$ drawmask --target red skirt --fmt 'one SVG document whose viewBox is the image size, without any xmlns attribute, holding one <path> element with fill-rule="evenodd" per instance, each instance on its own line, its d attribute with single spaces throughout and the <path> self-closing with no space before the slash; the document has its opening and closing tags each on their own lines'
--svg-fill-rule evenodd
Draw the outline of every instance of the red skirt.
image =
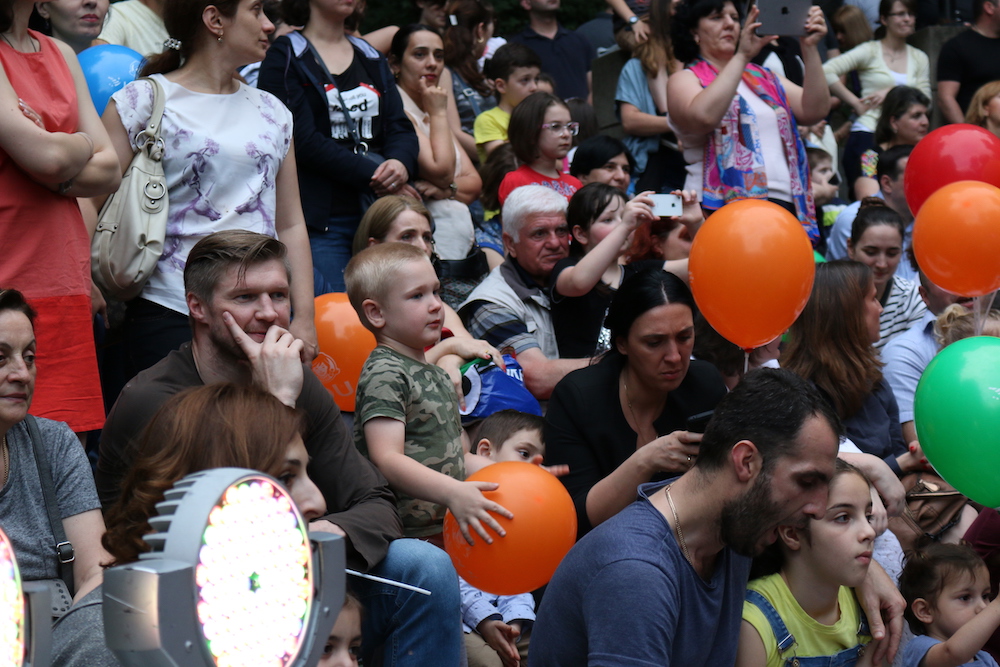
<svg viewBox="0 0 1000 667">
<path fill-rule="evenodd" d="M 105 420 L 104 409 L 93 334 L 93 320 L 89 295 L 73 295 L 29 299 L 30 304 L 38 312 L 34 327 L 37 351 L 36 358 L 37 378 L 30 414 L 67 423 L 74 432 L 85 432 L 102 428 Z"/>
</svg>

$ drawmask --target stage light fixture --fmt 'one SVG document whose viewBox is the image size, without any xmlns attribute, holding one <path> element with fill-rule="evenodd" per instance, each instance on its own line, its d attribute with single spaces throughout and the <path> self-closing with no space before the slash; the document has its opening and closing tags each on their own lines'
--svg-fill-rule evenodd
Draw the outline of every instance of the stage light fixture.
<svg viewBox="0 0 1000 667">
<path fill-rule="evenodd" d="M 157 507 L 157 515 L 149 521 L 155 531 L 143 538 L 153 548 L 136 562 L 105 571 L 103 611 L 107 644 L 125 667 L 310 667 L 316 664 L 343 603 L 345 558 L 342 538 L 328 533 L 307 533 L 307 525 L 284 486 L 269 475 L 245 469 L 223 468 L 194 473 L 177 482 Z"/>
</svg>

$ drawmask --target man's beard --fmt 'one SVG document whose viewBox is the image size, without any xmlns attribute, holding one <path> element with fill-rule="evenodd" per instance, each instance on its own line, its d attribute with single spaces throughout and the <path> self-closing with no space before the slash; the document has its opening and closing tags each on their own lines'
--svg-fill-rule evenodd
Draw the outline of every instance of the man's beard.
<svg viewBox="0 0 1000 667">
<path fill-rule="evenodd" d="M 741 555 L 752 557 L 758 555 L 767 545 L 761 543 L 765 535 L 776 527 L 784 518 L 782 508 L 772 500 L 770 488 L 771 480 L 770 470 L 761 473 L 752 487 L 742 495 L 728 502 L 723 506 L 720 522 L 720 530 L 723 543 Z"/>
<path fill-rule="evenodd" d="M 216 351 L 217 357 L 230 361 L 234 364 L 248 361 L 248 357 L 233 337 L 225 323 L 220 321 L 218 326 L 214 323 L 209 329 L 209 337 Z"/>
</svg>

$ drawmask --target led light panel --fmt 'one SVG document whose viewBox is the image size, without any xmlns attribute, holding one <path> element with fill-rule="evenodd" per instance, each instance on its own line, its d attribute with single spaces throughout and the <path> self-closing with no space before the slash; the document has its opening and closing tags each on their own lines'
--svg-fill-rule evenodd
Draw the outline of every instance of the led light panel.
<svg viewBox="0 0 1000 667">
<path fill-rule="evenodd" d="M 296 657 L 301 644 L 311 605 L 311 555 L 307 534 L 286 490 L 263 478 L 244 481 L 229 487 L 219 504 L 210 512 L 195 572 L 198 595 L 197 610 L 209 651 L 218 667 L 236 667 L 246 665 L 287 665 Z"/>
<path fill-rule="evenodd" d="M 0 665 L 22 665 L 25 658 L 26 648 L 25 633 L 26 629 L 25 604 L 21 586 L 21 580 L 13 549 L 6 534 L 0 529 Z"/>
</svg>

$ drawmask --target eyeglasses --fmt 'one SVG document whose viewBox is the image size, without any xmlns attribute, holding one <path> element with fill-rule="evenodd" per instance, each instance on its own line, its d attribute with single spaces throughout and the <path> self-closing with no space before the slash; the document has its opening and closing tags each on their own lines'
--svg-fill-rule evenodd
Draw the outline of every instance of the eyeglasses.
<svg viewBox="0 0 1000 667">
<path fill-rule="evenodd" d="M 554 123 L 543 123 L 540 128 L 548 130 L 556 134 L 561 134 L 565 131 L 569 132 L 571 136 L 576 136 L 579 131 L 580 124 L 577 122 L 561 123 L 558 122 Z"/>
</svg>

